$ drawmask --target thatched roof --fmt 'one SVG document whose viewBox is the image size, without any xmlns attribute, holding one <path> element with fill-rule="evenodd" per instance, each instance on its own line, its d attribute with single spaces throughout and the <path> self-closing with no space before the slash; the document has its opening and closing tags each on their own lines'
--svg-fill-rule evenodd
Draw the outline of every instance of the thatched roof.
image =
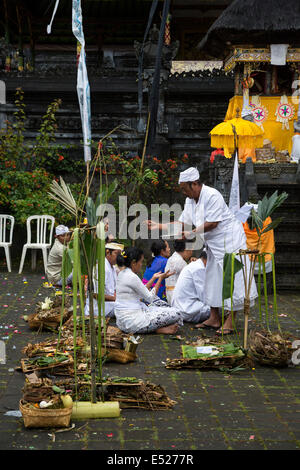
<svg viewBox="0 0 300 470">
<path fill-rule="evenodd" d="M 290 44 L 290 46 L 300 46 L 300 0 L 234 0 L 223 12 L 210 28 L 198 47 L 213 57 L 220 58 L 224 58 L 230 48 L 230 45 L 251 45 L 259 47 L 265 47 L 270 44 L 281 43 Z"/>
</svg>

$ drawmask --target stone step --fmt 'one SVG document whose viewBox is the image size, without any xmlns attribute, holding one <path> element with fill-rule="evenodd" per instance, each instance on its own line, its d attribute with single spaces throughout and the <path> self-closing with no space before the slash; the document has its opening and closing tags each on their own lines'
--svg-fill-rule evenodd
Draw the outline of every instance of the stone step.
<svg viewBox="0 0 300 470">
<path fill-rule="evenodd" d="M 279 242 L 279 243 L 283 243 L 287 245 L 291 244 L 291 245 L 295 244 L 300 243 L 300 227 L 295 224 L 289 224 L 283 225 L 282 223 L 282 227 L 278 226 L 275 230 L 275 244 Z"/>
<path fill-rule="evenodd" d="M 289 196 L 286 200 L 272 215 L 273 220 L 279 217 L 283 217 L 283 221 L 275 230 L 275 245 L 276 251 L 275 255 L 276 271 L 276 282 L 278 290 L 300 290 L 300 184 L 277 184 L 271 182 L 268 184 L 258 184 L 258 192 L 262 198 L 267 193 L 269 196 L 277 190 L 279 194 L 283 192 L 287 192 Z"/>
<path fill-rule="evenodd" d="M 285 263 L 279 263 L 281 264 L 276 263 L 276 285 L 278 290 L 300 290 L 300 262 L 296 263 L 295 262 L 293 267 L 290 262 Z"/>
<path fill-rule="evenodd" d="M 266 194 L 268 194 L 269 198 L 277 189 L 279 195 L 280 194 L 285 191 L 288 195 L 288 199 L 287 197 L 285 204 L 292 202 L 296 202 L 300 203 L 300 185 L 289 185 L 285 186 L 281 185 L 271 186 L 267 185 L 263 187 L 262 186 L 258 186 L 258 192 L 262 199 L 262 197 Z"/>
</svg>

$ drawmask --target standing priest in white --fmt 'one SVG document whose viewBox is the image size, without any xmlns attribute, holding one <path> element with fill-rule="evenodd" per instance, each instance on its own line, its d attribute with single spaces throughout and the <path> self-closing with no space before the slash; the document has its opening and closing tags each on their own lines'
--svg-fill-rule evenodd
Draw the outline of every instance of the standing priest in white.
<svg viewBox="0 0 300 470">
<path fill-rule="evenodd" d="M 221 322 L 220 309 L 222 305 L 223 270 L 223 261 L 225 253 L 236 253 L 241 249 L 247 249 L 246 238 L 241 222 L 237 220 L 229 209 L 220 193 L 215 189 L 205 185 L 201 182 L 199 173 L 196 168 L 190 168 L 180 173 L 179 182 L 182 193 L 187 196 L 182 214 L 178 220 L 183 224 L 183 232 L 186 238 L 190 234 L 184 231 L 186 223 L 195 227 L 192 232 L 203 234 L 207 250 L 207 259 L 205 293 L 205 303 L 210 306 L 210 317 L 203 323 L 195 326 L 199 328 L 214 328 L 221 334 Z M 235 276 L 233 298 L 233 312 L 243 309 L 245 292 L 243 273 L 241 269 Z M 233 332 L 231 315 L 229 315 L 224 324 L 223 334 L 229 334 Z M 151 230 L 159 228 L 167 230 L 167 224 L 160 224 L 147 220 L 148 226 Z M 250 296 L 250 306 L 254 303 L 257 293 L 255 282 L 253 281 Z M 231 299 L 226 299 L 224 305 L 226 310 L 231 310 Z"/>
</svg>

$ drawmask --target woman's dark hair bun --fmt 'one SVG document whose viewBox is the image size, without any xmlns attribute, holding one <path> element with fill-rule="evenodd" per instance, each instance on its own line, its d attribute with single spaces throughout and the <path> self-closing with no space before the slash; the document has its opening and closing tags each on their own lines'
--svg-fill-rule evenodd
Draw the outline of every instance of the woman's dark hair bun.
<svg viewBox="0 0 300 470">
<path fill-rule="evenodd" d="M 148 260 L 147 267 L 149 267 L 151 266 L 153 261 L 153 257 L 154 257 L 159 256 L 162 250 L 166 249 L 166 245 L 165 241 L 161 240 L 157 240 L 153 242 L 151 246 L 151 251 L 153 255 L 154 256 L 152 257 Z"/>
<path fill-rule="evenodd" d="M 125 267 L 130 267 L 132 262 L 134 261 L 138 262 L 144 254 L 142 249 L 135 247 L 127 247 L 129 248 L 125 248 L 125 250 L 121 252 L 120 259 L 121 262 L 123 259 L 123 265 L 127 266 Z"/>
</svg>

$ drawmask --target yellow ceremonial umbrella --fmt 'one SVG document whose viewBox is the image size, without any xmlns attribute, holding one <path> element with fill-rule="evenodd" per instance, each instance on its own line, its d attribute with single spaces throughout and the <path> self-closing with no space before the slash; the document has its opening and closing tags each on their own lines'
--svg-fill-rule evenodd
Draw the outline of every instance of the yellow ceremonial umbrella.
<svg viewBox="0 0 300 470">
<path fill-rule="evenodd" d="M 211 147 L 220 148 L 224 148 L 224 154 L 226 158 L 231 158 L 232 154 L 237 148 L 254 149 L 263 147 L 263 135 L 264 133 L 260 127 L 253 122 L 237 117 L 235 118 L 221 123 L 214 127 L 210 133 L 211 137 Z"/>
</svg>

